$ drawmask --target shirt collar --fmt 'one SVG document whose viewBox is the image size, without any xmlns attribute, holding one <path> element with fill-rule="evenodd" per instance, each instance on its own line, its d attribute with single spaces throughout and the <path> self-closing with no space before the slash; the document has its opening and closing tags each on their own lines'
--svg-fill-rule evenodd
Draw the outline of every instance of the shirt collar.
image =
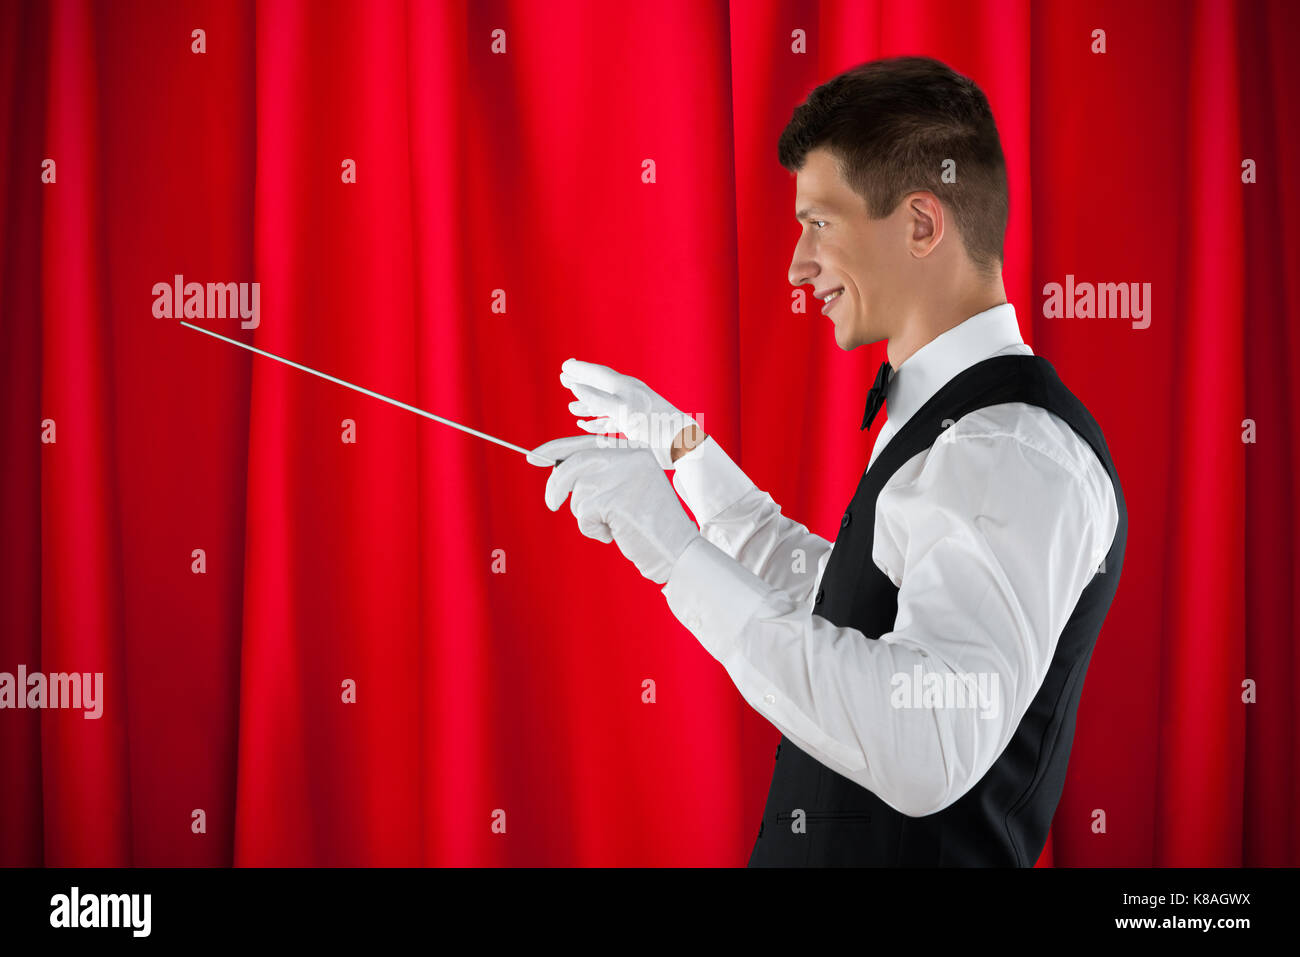
<svg viewBox="0 0 1300 957">
<path fill-rule="evenodd" d="M 1023 345 L 1014 308 L 1010 303 L 1003 303 L 975 315 L 939 335 L 916 351 L 896 370 L 889 384 L 886 402 L 887 421 L 895 429 L 901 428 L 932 396 L 952 378 L 969 367 L 1011 346 Z"/>
</svg>

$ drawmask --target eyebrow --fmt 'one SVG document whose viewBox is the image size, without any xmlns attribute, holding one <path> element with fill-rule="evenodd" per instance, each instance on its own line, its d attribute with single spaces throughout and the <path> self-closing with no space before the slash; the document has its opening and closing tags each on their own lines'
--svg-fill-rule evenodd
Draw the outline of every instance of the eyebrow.
<svg viewBox="0 0 1300 957">
<path fill-rule="evenodd" d="M 802 220 L 814 214 L 824 214 L 828 211 L 816 205 L 806 207 L 796 212 L 796 220 Z"/>
</svg>

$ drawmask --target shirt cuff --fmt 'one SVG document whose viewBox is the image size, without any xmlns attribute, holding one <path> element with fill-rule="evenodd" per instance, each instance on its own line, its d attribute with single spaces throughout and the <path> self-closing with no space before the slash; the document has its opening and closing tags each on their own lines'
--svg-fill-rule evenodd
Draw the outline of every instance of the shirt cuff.
<svg viewBox="0 0 1300 957">
<path fill-rule="evenodd" d="M 745 627 L 764 604 L 771 589 L 768 585 L 706 539 L 699 537 L 692 541 L 676 562 L 662 591 L 672 612 L 714 658 L 722 662 L 734 652 Z"/>
<path fill-rule="evenodd" d="M 701 527 L 739 500 L 753 488 L 754 484 L 710 435 L 703 442 L 677 460 L 672 482 L 677 492 L 685 502 Z"/>
</svg>

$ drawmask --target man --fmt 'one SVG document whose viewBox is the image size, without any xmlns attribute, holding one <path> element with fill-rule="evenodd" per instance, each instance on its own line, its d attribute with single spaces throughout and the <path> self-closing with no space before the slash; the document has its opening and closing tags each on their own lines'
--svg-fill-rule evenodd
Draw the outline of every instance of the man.
<svg viewBox="0 0 1300 957">
<path fill-rule="evenodd" d="M 660 584 L 672 611 L 725 668 L 746 700 L 783 732 L 764 817 L 749 865 L 1033 866 L 1044 844 L 1062 790 L 1086 667 L 1120 575 L 1127 528 L 1123 494 L 1099 427 L 1046 363 L 1024 344 L 1000 277 L 1008 204 L 1005 165 L 991 109 L 977 85 L 935 60 L 911 57 L 870 62 L 829 80 L 796 109 L 778 144 L 781 163 L 797 177 L 795 209 L 803 228 L 788 271 L 793 286 L 811 285 L 844 351 L 885 339 L 887 356 L 869 396 L 863 429 L 887 399 L 887 418 L 833 546 L 790 519 L 687 417 L 639 381 L 604 367 L 569 359 L 560 378 L 576 397 L 570 408 L 589 432 L 620 431 L 645 448 L 603 448 L 595 435 L 558 439 L 534 451 L 561 461 L 546 484 L 546 503 L 556 511 L 567 496 L 584 535 L 617 544 L 646 577 Z M 663 471 L 668 469 L 700 527 L 686 517 Z"/>
</svg>

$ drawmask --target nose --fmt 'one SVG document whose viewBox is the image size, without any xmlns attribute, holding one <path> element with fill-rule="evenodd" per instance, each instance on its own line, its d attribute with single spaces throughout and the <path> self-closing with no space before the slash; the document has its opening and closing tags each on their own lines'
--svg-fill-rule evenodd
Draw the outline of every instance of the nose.
<svg viewBox="0 0 1300 957">
<path fill-rule="evenodd" d="M 788 278 L 791 285 L 796 287 L 811 282 L 819 271 L 811 252 L 812 247 L 808 235 L 804 233 L 796 244 L 788 272 Z"/>
</svg>

